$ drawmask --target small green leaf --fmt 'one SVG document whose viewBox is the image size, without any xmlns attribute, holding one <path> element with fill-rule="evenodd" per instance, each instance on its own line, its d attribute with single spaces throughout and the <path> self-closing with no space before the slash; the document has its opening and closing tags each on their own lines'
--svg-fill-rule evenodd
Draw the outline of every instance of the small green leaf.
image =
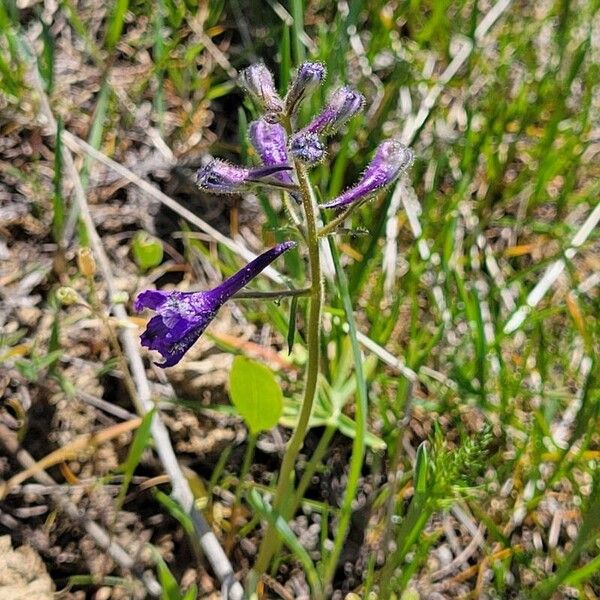
<svg viewBox="0 0 600 600">
<path fill-rule="evenodd" d="M 163 258 L 163 247 L 161 241 L 144 231 L 139 231 L 134 237 L 132 241 L 132 250 L 133 256 L 137 264 L 143 271 L 154 267 L 160 264 Z"/>
<path fill-rule="evenodd" d="M 426 493 L 427 489 L 429 463 L 426 442 L 422 442 L 419 446 L 417 450 L 414 472 L 414 485 L 415 495 L 422 495 Z"/>
<path fill-rule="evenodd" d="M 229 380 L 230 395 L 233 404 L 253 434 L 269 429 L 276 425 L 283 411 L 283 397 L 281 389 L 270 369 L 261 364 L 241 356 L 237 356 L 234 360 Z"/>
<path fill-rule="evenodd" d="M 61 241 L 64 227 L 65 217 L 65 208 L 64 199 L 62 195 L 62 134 L 63 126 L 62 119 L 57 119 L 57 128 L 55 149 L 54 162 L 53 189 L 54 187 L 53 201 L 52 234 L 55 242 L 59 243 Z"/>
<path fill-rule="evenodd" d="M 155 547 L 151 546 L 151 550 L 156 562 L 158 579 L 162 589 L 161 600 L 181 600 L 182 596 L 180 592 L 179 587 L 175 578 L 164 560 Z"/>
<path fill-rule="evenodd" d="M 198 596 L 198 589 L 196 585 L 197 584 L 192 584 L 192 586 L 188 589 L 186 593 L 183 597 L 182 600 L 196 600 Z"/>
</svg>

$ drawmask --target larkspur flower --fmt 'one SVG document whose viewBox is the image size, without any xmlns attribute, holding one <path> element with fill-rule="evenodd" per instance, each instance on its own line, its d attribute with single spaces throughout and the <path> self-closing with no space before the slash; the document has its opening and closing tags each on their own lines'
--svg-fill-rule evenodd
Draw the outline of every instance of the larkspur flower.
<svg viewBox="0 0 600 600">
<path fill-rule="evenodd" d="M 361 111 L 365 102 L 364 96 L 358 92 L 346 86 L 344 86 L 334 91 L 325 107 L 302 131 L 313 133 L 319 135 L 330 135 L 336 132 L 351 118 Z"/>
<path fill-rule="evenodd" d="M 325 78 L 326 74 L 326 69 L 323 64 L 315 62 L 306 62 L 301 64 L 291 85 L 285 98 L 285 107 L 286 111 L 289 116 L 293 115 L 301 101 L 319 86 Z"/>
<path fill-rule="evenodd" d="M 287 149 L 287 135 L 285 129 L 278 123 L 270 123 L 264 119 L 260 119 L 251 123 L 248 130 L 250 140 L 257 153 L 265 166 L 276 166 L 289 163 L 289 159 Z M 297 185 L 289 171 L 281 171 L 272 175 L 277 180 L 284 186 L 289 187 Z M 291 192 L 292 197 L 297 201 L 299 201 L 298 193 Z"/>
<path fill-rule="evenodd" d="M 325 156 L 325 147 L 317 134 L 303 130 L 291 137 L 290 144 L 290 153 L 299 160 L 309 165 L 313 165 L 319 163 Z"/>
<path fill-rule="evenodd" d="M 284 110 L 284 103 L 276 91 L 272 74 L 266 66 L 262 62 L 251 65 L 242 72 L 240 78 L 240 82 L 242 86 L 259 106 L 266 112 L 264 118 L 271 122 L 277 122 L 280 118 Z"/>
<path fill-rule="evenodd" d="M 228 194 L 245 192 L 257 185 L 288 189 L 297 189 L 297 185 L 289 177 L 289 181 L 281 180 L 281 175 L 292 170 L 288 163 L 270 165 L 254 168 L 247 168 L 232 164 L 226 161 L 218 159 L 212 159 L 203 167 L 196 172 L 196 184 L 202 189 L 215 193 Z"/>
<path fill-rule="evenodd" d="M 356 184 L 336 198 L 325 204 L 319 208 L 338 208 L 346 206 L 361 199 L 370 197 L 379 190 L 387 186 L 397 179 L 401 173 L 409 168 L 413 160 L 413 152 L 396 139 L 389 139 L 379 145 L 373 158 Z"/>
<path fill-rule="evenodd" d="M 134 307 L 137 312 L 147 308 L 158 312 L 150 320 L 140 338 L 142 345 L 161 354 L 165 361 L 157 365 L 164 368 L 177 364 L 205 330 L 223 304 L 253 279 L 279 256 L 297 244 L 293 242 L 285 242 L 274 247 L 260 255 L 239 271 L 216 287 L 208 291 L 192 292 L 147 290 L 140 293 L 135 300 Z"/>
</svg>

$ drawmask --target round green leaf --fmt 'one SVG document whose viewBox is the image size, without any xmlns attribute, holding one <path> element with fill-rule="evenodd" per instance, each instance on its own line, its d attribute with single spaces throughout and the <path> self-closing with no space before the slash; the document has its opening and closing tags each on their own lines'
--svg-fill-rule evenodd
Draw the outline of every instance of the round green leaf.
<svg viewBox="0 0 600 600">
<path fill-rule="evenodd" d="M 271 370 L 261 364 L 241 356 L 237 356 L 234 360 L 229 379 L 230 396 L 233 404 L 246 423 L 252 434 L 257 434 L 261 431 L 267 430 L 276 425 L 283 411 L 283 398 L 281 389 Z"/>
<path fill-rule="evenodd" d="M 133 256 L 136 262 L 141 269 L 146 270 L 154 267 L 160 264 L 163 258 L 163 247 L 161 241 L 144 231 L 139 231 L 134 237 L 132 243 L 132 250 Z"/>
</svg>

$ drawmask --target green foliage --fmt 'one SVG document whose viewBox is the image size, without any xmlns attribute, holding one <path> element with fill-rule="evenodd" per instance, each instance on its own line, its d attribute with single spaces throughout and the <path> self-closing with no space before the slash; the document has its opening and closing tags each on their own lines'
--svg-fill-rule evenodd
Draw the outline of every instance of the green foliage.
<svg viewBox="0 0 600 600">
<path fill-rule="evenodd" d="M 154 557 L 156 562 L 158 579 L 162 587 L 161 600 L 195 600 L 198 596 L 197 586 L 194 584 L 189 588 L 185 594 L 180 589 L 177 581 L 162 557 L 156 549 L 152 547 Z"/>
<path fill-rule="evenodd" d="M 157 140 L 137 128 L 137 108 L 152 103 L 151 123 L 184 166 L 211 142 L 210 153 L 250 165 L 254 159 L 244 132 L 233 133 L 238 93 L 227 65 L 239 71 L 255 54 L 279 72 L 278 86 L 284 90 L 297 64 L 306 57 L 326 63 L 329 79 L 300 112 L 301 123 L 342 81 L 354 84 L 368 97 L 367 112 L 330 144 L 328 161 L 310 174 L 318 197 L 329 198 L 355 181 L 379 139 L 401 133 L 423 105 L 424 94 L 440 85 L 442 92 L 413 138 L 416 160 L 401 201 L 414 195 L 421 232 L 416 234 L 402 204 L 393 223 L 389 221 L 392 193 L 384 193 L 355 212 L 334 237 L 347 286 L 328 285 L 321 350 L 321 379 L 310 423 L 310 441 L 294 471 L 300 483 L 290 490 L 290 504 L 319 512 L 322 525 L 316 566 L 289 527 L 262 497 L 274 490 L 248 479 L 256 437 L 279 423 L 292 430 L 297 425 L 306 357 L 306 301 L 248 303 L 248 319 L 269 322 L 278 344 L 288 344 L 290 368 L 276 374 L 248 359 L 236 357 L 231 375 L 232 402 L 251 432 L 241 468 L 228 447 L 211 473 L 210 494 L 246 493 L 253 513 L 240 529 L 232 528 L 232 540 L 253 534 L 260 518 L 273 522 L 291 554 L 279 553 L 276 564 L 286 563 L 279 576 L 300 564 L 312 581 L 332 565 L 330 532 L 348 514 L 349 498 L 367 481 L 376 506 L 368 517 L 388 525 L 397 549 L 385 553 L 386 565 L 369 564 L 364 573 L 365 595 L 378 587 L 408 598 L 412 579 L 429 575 L 428 561 L 439 540 L 429 526 L 434 515 L 462 501 L 486 528 L 484 550 L 472 559 L 480 562 L 492 546 L 510 550 L 513 537 L 505 533 L 516 510 L 526 510 L 525 531 L 545 519 L 545 500 L 556 494 L 573 501 L 578 533 L 570 548 L 532 550 L 490 564 L 493 580 L 485 591 L 506 598 L 516 590 L 520 568 L 537 578 L 532 597 L 545 598 L 573 585 L 582 597 L 598 580 L 597 436 L 599 413 L 597 283 L 581 287 L 595 271 L 599 233 L 595 229 L 545 298 L 531 310 L 518 334 L 505 335 L 503 328 L 515 308 L 525 302 L 547 266 L 561 256 L 598 198 L 598 170 L 594 159 L 597 124 L 597 1 L 549 3 L 530 12 L 512 2 L 483 40 L 474 33 L 485 17 L 480 3 L 465 1 L 348 2 L 339 6 L 295 0 L 261 9 L 246 10 L 249 4 L 190 0 L 132 1 L 114 0 L 96 23 L 78 1 L 59 1 L 60 27 L 54 27 L 11 0 L 0 2 L 0 93 L 8 108 L 3 135 L 24 121 L 23 140 L 41 123 L 9 112 L 37 103 L 24 83 L 25 63 L 19 53 L 19 37 L 25 29 L 39 32 L 38 65 L 53 108 L 64 116 L 64 129 L 84 136 L 93 147 L 119 160 L 137 144 L 152 147 Z M 53 162 L 44 165 L 35 148 L 24 169 L 2 164 L 32 207 L 30 216 L 50 226 L 53 241 L 62 243 L 69 214 L 60 121 Z M 62 377 L 60 334 L 72 325 L 63 310 L 52 317 L 52 330 L 38 337 L 32 327 L 0 330 L 0 359 L 31 384 L 51 378 L 74 394 L 73 384 Z M 66 37 L 66 32 L 86 69 L 84 104 L 76 107 L 56 65 Z M 228 275 L 240 261 L 221 247 L 217 253 L 183 224 L 185 256 L 194 269 L 200 258 Z M 350 448 L 342 477 L 351 483 L 341 512 L 337 501 L 315 498 L 315 481 L 330 477 L 331 457 Z M 266 215 L 263 240 L 288 238 L 289 217 L 275 197 L 259 194 Z M 141 232 L 132 241 L 131 254 L 142 273 L 163 262 L 163 243 Z M 415 374 L 409 378 L 356 344 L 359 330 Z M 159 506 L 192 535 L 191 519 L 166 493 L 154 491 Z M 166 598 L 194 598 L 196 590 L 183 594 L 166 564 L 156 567 Z M 473 51 L 449 82 L 440 79 L 464 38 L 473 43 Z M 307 271 L 302 253 L 285 255 L 285 271 L 294 283 L 302 282 Z M 138 431 L 124 466 L 129 482 L 149 437 Z M 92 195 L 98 193 L 95 162 L 85 154 L 80 176 Z M 472 413 L 495 428 L 461 435 L 461 420 Z M 120 369 L 119 361 L 114 356 L 95 367 L 99 379 Z M 385 482 L 390 473 L 404 473 L 398 485 L 414 487 L 408 498 Z M 123 85 L 115 69 L 140 67 L 130 84 Z M 509 481 L 514 488 L 492 511 L 490 502 Z M 552 577 L 535 567 L 540 557 L 554 565 Z M 254 114 L 239 109 L 238 127 L 242 131 Z M 198 412 L 206 408 L 193 396 L 181 405 Z M 396 274 L 386 282 L 392 239 Z M 572 415 L 562 439 L 555 437 L 565 415 Z M 240 352 L 232 343 L 214 340 L 221 351 Z M 236 415 L 233 408 L 215 404 L 209 408 Z M 124 482 L 116 502 L 120 506 L 129 484 Z M 79 241 L 88 246 L 88 234 L 81 225 Z M 28 265 L 19 278 L 24 280 L 37 267 Z M 432 420 L 445 423 L 428 436 Z M 406 444 L 417 450 L 412 466 Z M 247 26 L 251 45 L 239 32 Z M 347 235 L 367 228 L 368 235 Z"/>
<path fill-rule="evenodd" d="M 152 421 L 156 412 L 154 410 L 145 414 L 139 427 L 136 431 L 125 462 L 122 468 L 123 474 L 123 480 L 120 487 L 119 493 L 115 502 L 117 511 L 121 509 L 130 484 L 133 478 L 134 473 L 141 459 L 144 450 L 148 447 L 151 442 L 151 431 Z"/>
<path fill-rule="evenodd" d="M 235 356 L 229 379 L 229 387 L 232 403 L 246 423 L 251 433 L 255 435 L 276 426 L 283 411 L 283 395 L 280 387 L 272 372 L 266 366 L 241 356 Z"/>
<path fill-rule="evenodd" d="M 322 584 L 312 561 L 309 555 L 292 531 L 287 523 L 281 516 L 274 512 L 272 508 L 256 490 L 252 489 L 248 496 L 248 500 L 253 509 L 257 511 L 262 517 L 275 526 L 278 534 L 287 547 L 291 550 L 295 557 L 302 565 L 305 571 L 314 596 L 316 598 L 322 597 Z"/>
</svg>

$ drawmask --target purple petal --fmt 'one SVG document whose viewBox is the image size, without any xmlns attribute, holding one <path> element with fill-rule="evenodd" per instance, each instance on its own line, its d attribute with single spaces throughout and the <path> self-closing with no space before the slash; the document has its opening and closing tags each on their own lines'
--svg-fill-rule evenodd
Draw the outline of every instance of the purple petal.
<svg viewBox="0 0 600 600">
<path fill-rule="evenodd" d="M 219 159 L 213 159 L 207 164 L 196 172 L 196 184 L 202 189 L 216 193 L 238 193 L 244 191 L 248 188 L 249 169 L 244 168 Z"/>
<path fill-rule="evenodd" d="M 163 356 L 164 362 L 158 365 L 164 367 L 172 366 L 179 362 L 184 355 L 202 334 L 213 319 L 224 302 L 256 276 L 281 254 L 297 244 L 294 242 L 287 242 L 278 245 L 259 256 L 237 273 L 212 290 L 199 292 L 161 292 L 153 290 L 147 290 L 138 295 L 135 305 L 137 310 L 148 307 L 158 312 L 148 323 L 146 329 L 141 336 L 141 344 L 149 349 L 157 351 Z"/>
<path fill-rule="evenodd" d="M 263 119 L 251 122 L 248 132 L 250 140 L 264 164 L 269 165 L 283 164 L 289 162 L 287 152 L 287 135 L 284 127 L 279 124 L 273 124 L 269 123 Z"/>
<path fill-rule="evenodd" d="M 276 122 L 283 111 L 284 107 L 283 102 L 276 91 L 272 75 L 268 68 L 262 63 L 257 63 L 250 66 L 243 71 L 240 77 L 240 81 L 242 86 L 256 102 L 260 106 L 267 111 L 265 118 L 271 122 Z"/>
<path fill-rule="evenodd" d="M 263 119 L 251 123 L 249 127 L 249 138 L 265 166 L 269 166 L 281 164 L 289 164 L 289 159 L 287 151 L 287 135 L 284 128 L 278 124 L 272 124 Z M 285 187 L 292 186 L 297 186 L 290 172 L 282 171 L 274 175 L 274 179 Z M 297 194 L 292 192 L 291 195 L 298 201 Z"/>
<path fill-rule="evenodd" d="M 146 290 L 138 295 L 134 303 L 134 308 L 136 312 L 140 312 L 145 308 L 156 310 L 166 301 L 170 294 L 170 292 L 154 290 Z"/>
<path fill-rule="evenodd" d="M 320 162 L 325 156 L 325 146 L 316 134 L 303 130 L 292 136 L 290 144 L 290 151 L 295 158 L 309 165 L 314 165 Z"/>
</svg>

